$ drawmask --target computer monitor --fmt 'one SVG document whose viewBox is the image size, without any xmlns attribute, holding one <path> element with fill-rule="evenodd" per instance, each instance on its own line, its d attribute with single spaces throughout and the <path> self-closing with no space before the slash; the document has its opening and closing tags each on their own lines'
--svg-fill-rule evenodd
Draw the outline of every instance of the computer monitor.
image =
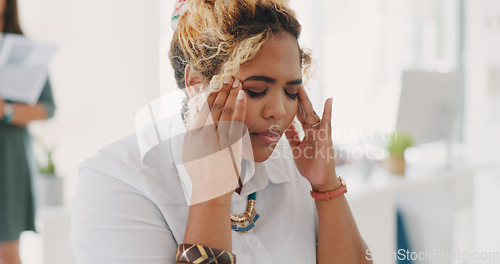
<svg viewBox="0 0 500 264">
<path fill-rule="evenodd" d="M 455 126 L 458 115 L 458 109 L 460 97 L 459 88 L 459 74 L 455 72 L 443 73 L 435 72 L 413 71 L 403 71 L 402 86 L 396 128 L 399 131 L 403 131 L 412 135 L 416 144 L 419 144 L 444 140 L 449 139 Z"/>
</svg>

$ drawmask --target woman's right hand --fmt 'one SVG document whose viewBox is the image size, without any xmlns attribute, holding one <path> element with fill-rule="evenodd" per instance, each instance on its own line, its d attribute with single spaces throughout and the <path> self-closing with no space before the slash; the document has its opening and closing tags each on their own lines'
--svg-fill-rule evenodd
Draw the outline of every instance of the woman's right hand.
<svg viewBox="0 0 500 264">
<path fill-rule="evenodd" d="M 183 150 L 183 164 L 191 179 L 193 185 L 190 205 L 192 205 L 207 201 L 226 194 L 229 198 L 237 187 L 240 174 L 243 149 L 243 136 L 249 136 L 244 124 L 246 107 L 246 98 L 239 80 L 227 77 L 224 82 L 219 92 L 209 95 L 200 112 L 184 137 Z"/>
</svg>

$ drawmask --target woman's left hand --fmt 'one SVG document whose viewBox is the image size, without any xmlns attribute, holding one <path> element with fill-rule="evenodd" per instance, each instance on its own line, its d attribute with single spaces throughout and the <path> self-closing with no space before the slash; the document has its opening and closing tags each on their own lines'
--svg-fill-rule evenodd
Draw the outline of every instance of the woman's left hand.
<svg viewBox="0 0 500 264">
<path fill-rule="evenodd" d="M 321 120 L 315 112 L 311 103 L 303 87 L 298 90 L 299 100 L 299 108 L 297 114 L 297 119 L 301 122 L 305 135 L 301 141 L 297 129 L 292 125 L 285 131 L 285 134 L 290 144 L 297 167 L 299 171 L 310 183 L 313 190 L 322 192 L 336 189 L 340 184 L 335 171 L 335 164 L 333 144 L 331 133 L 332 102 L 332 98 L 327 99 L 324 106 L 323 114 Z"/>
</svg>

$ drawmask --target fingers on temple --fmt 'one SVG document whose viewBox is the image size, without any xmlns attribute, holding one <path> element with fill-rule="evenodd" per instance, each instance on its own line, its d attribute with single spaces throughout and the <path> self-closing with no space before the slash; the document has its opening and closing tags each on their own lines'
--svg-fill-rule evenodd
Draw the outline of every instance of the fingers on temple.
<svg viewBox="0 0 500 264">
<path fill-rule="evenodd" d="M 331 129 L 332 113 L 332 103 L 333 99 L 332 98 L 328 98 L 325 102 L 323 113 L 321 121 L 321 127 L 327 129 Z"/>
<path fill-rule="evenodd" d="M 306 123 L 304 111 L 301 105 L 299 105 L 297 114 L 297 118 L 301 124 L 305 125 Z"/>
<path fill-rule="evenodd" d="M 230 126 L 229 135 L 236 140 L 239 140 L 245 130 L 244 119 L 245 121 L 246 107 L 246 96 L 241 88 L 242 87 L 241 83 L 238 83 L 238 86 L 234 87 L 233 88 L 230 94 L 228 101 L 230 100 L 229 105 L 232 109 L 232 111 L 227 110 L 228 114 L 232 112 L 231 116 L 224 117 L 231 121 Z"/>
<path fill-rule="evenodd" d="M 212 105 L 211 106 L 211 112 L 215 125 L 219 121 L 223 112 L 226 102 L 231 91 L 231 89 L 233 82 L 231 77 L 225 79 L 221 89 L 217 94 L 215 99 Z"/>
<path fill-rule="evenodd" d="M 233 121 L 236 122 L 244 123 L 246 111 L 246 96 L 240 85 L 240 87 L 237 89 L 236 96 L 235 112 L 233 116 Z"/>
<path fill-rule="evenodd" d="M 232 84 L 230 90 L 228 91 L 228 95 L 226 101 L 221 110 L 221 114 L 219 120 L 222 121 L 229 121 L 233 120 L 233 116 L 234 116 L 236 112 L 237 96 L 240 89 L 241 91 L 241 85 L 239 80 L 235 78 L 235 80 Z"/>
<path fill-rule="evenodd" d="M 292 122 L 292 124 L 289 128 L 285 130 L 285 134 L 289 143 L 291 147 L 294 147 L 300 144 L 300 142 L 299 135 L 294 126 Z"/>
<path fill-rule="evenodd" d="M 305 87 L 300 87 L 298 92 L 299 96 L 299 104 L 301 108 L 303 111 L 302 115 L 303 115 L 302 120 L 298 119 L 303 123 L 305 122 L 311 125 L 316 123 L 319 122 L 319 118 L 315 112 L 314 111 L 313 106 L 304 88 Z"/>
</svg>

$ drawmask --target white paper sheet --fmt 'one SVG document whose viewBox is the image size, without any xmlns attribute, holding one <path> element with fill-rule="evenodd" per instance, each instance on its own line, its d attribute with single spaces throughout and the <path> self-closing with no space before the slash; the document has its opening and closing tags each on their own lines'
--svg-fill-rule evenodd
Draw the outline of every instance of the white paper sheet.
<svg viewBox="0 0 500 264">
<path fill-rule="evenodd" d="M 47 78 L 49 62 L 56 50 L 56 45 L 44 44 L 31 41 L 22 35 L 16 34 L 4 34 L 0 41 L 0 96 L 2 99 L 31 104 L 35 104 L 38 100 Z"/>
</svg>

